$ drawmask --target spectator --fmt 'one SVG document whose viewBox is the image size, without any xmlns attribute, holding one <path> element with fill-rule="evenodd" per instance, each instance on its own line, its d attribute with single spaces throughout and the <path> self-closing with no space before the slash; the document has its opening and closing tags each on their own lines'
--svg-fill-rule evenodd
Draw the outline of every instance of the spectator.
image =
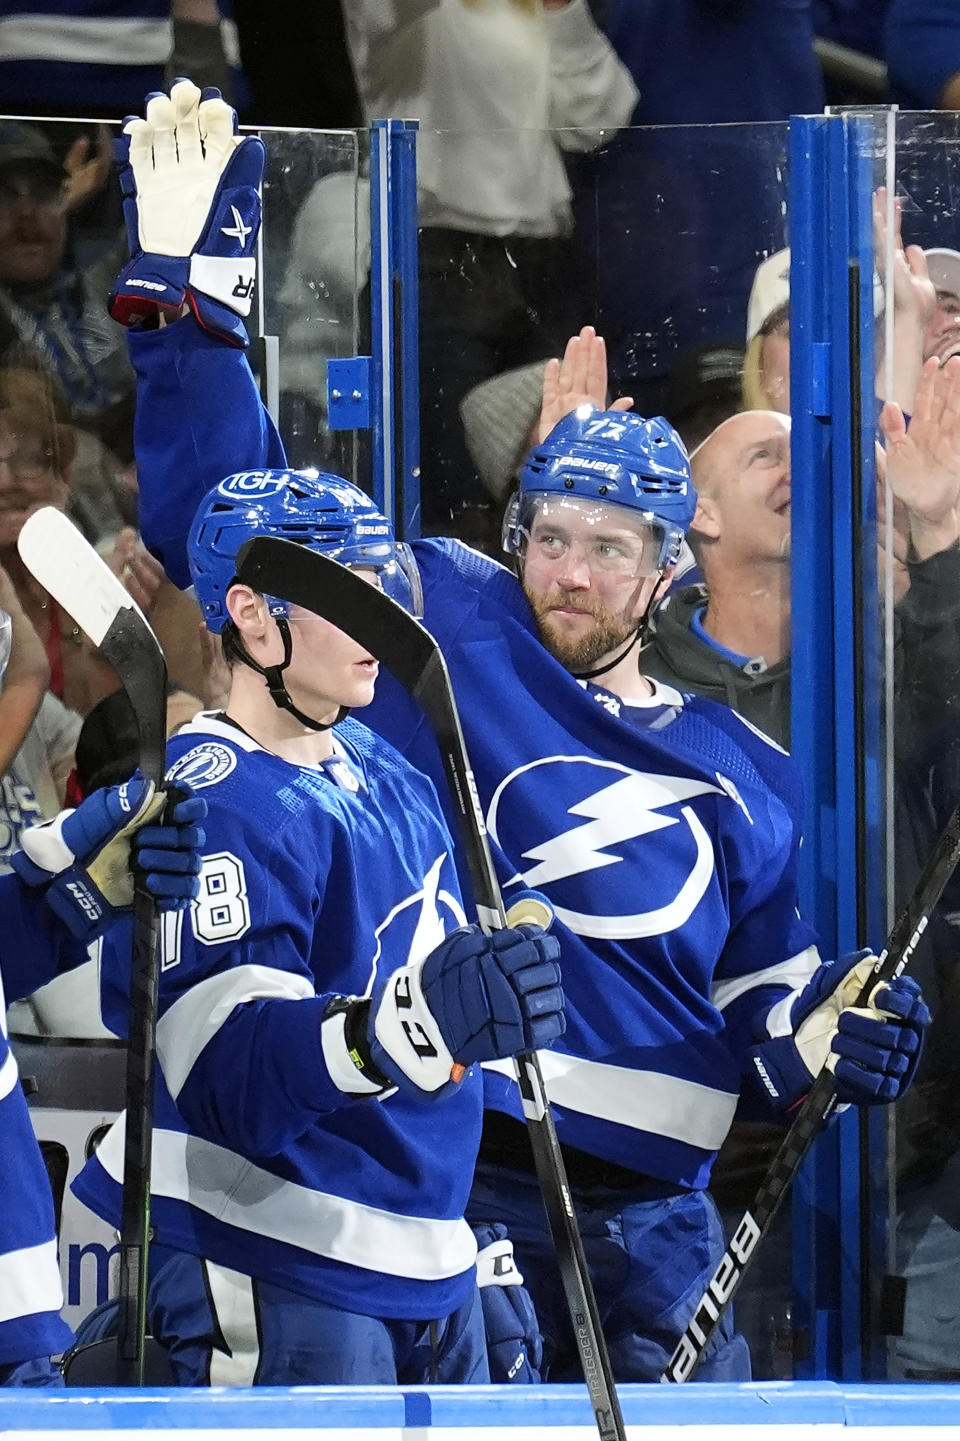
<svg viewBox="0 0 960 1441">
<path fill-rule="evenodd" d="M 692 451 L 711 433 L 714 428 L 741 408 L 741 389 L 745 360 L 743 344 L 732 341 L 702 344 L 680 353 L 668 376 L 664 399 L 664 413 L 679 432 L 688 450 Z"/>
<path fill-rule="evenodd" d="M 122 462 L 132 459 L 133 379 L 119 333 L 106 314 L 104 299 L 117 259 L 112 250 L 84 270 L 76 269 L 71 251 L 70 212 L 98 182 L 104 157 L 77 164 L 71 175 L 55 155 L 49 140 L 37 127 L 16 121 L 0 122 L 0 364 L 40 368 L 49 373 L 66 407 L 65 417 L 83 430 L 75 482 L 83 498 L 94 537 L 119 528 L 119 507 L 112 490 Z"/>
<path fill-rule="evenodd" d="M 944 250 L 924 251 L 917 245 L 904 246 L 901 234 L 901 212 L 899 202 L 894 206 L 893 273 L 894 319 L 891 396 L 908 414 L 912 409 L 914 392 L 924 360 L 942 346 L 944 360 L 953 351 L 944 338 L 956 328 L 955 314 L 960 305 L 950 288 L 958 284 L 957 266 L 952 259 L 956 252 Z M 756 269 L 747 307 L 747 352 L 744 365 L 743 408 L 790 413 L 790 251 L 787 247 L 769 256 Z M 874 197 L 876 271 L 874 279 L 874 317 L 878 322 L 884 311 L 884 291 L 880 276 L 886 269 L 886 192 L 880 187 Z M 887 365 L 879 323 L 875 344 L 878 395 L 883 396 L 887 382 Z M 927 271 L 931 255 L 945 286 L 941 305 L 934 299 L 934 276 Z"/>
<path fill-rule="evenodd" d="M 790 560 L 791 468 L 789 418 L 771 411 L 747 411 L 723 423 L 691 457 L 699 501 L 689 537 L 704 577 L 704 585 L 678 590 L 659 610 L 656 631 L 643 653 L 643 667 L 657 679 L 726 702 L 784 747 L 789 748 L 791 615 Z M 903 577 L 898 615 L 901 631 L 901 657 L 929 645 L 929 631 L 944 625 L 943 644 L 955 635 L 960 612 L 960 556 L 955 508 L 960 497 L 960 461 L 945 460 L 943 451 L 960 453 L 960 433 L 955 433 L 951 406 L 960 403 L 960 361 L 953 362 L 940 379 L 932 360 L 925 368 L 909 430 L 897 405 L 885 406 L 881 420 L 890 445 L 886 463 L 889 484 L 907 522 Z"/>
<path fill-rule="evenodd" d="M 643 414 L 665 410 L 664 380 L 680 352 L 699 344 L 716 343 L 738 332 L 757 258 L 782 247 L 786 127 L 756 122 L 785 121 L 790 114 L 821 111 L 823 91 L 808 0 L 610 0 L 605 31 L 636 82 L 639 98 L 630 126 L 599 153 L 576 161 L 577 219 L 585 273 L 596 278 L 596 292 L 585 301 L 609 343 L 614 389 L 634 395 Z"/>
<path fill-rule="evenodd" d="M 541 400 L 545 360 L 530 363 L 488 378 L 472 388 L 461 401 L 460 412 L 467 447 L 472 463 L 488 494 L 502 505 L 515 487 L 519 468 L 536 436 Z"/>
<path fill-rule="evenodd" d="M 790 414 L 789 363 L 789 275 L 790 251 L 784 248 L 763 261 L 756 271 L 747 306 L 746 354 L 743 375 L 743 409 L 748 410 L 770 410 Z"/>
<path fill-rule="evenodd" d="M 942 365 L 953 355 L 960 354 L 960 252 L 947 248 L 930 248 L 924 251 L 929 277 L 936 290 L 936 308 L 931 315 L 924 332 L 923 345 L 924 361 L 934 354 Z"/>
<path fill-rule="evenodd" d="M 229 65 L 238 62 L 235 28 L 220 16 L 217 0 L 0 0 L 0 91 L 9 112 L 39 116 L 75 115 L 114 119 L 137 108 L 146 92 L 161 88 L 166 75 L 194 74 L 199 84 L 229 89 Z"/>
<path fill-rule="evenodd" d="M 627 120 L 637 99 L 633 82 L 594 23 L 584 0 L 352 0 L 344 8 L 348 40 L 366 117 L 397 113 L 420 118 L 419 193 L 421 223 L 422 523 L 427 534 L 454 523 L 462 534 L 484 539 L 497 524 L 493 504 L 478 481 L 464 443 L 457 407 L 468 390 L 488 377 L 561 349 L 573 326 L 579 286 L 570 251 L 571 195 L 561 152 L 589 149 Z"/>
</svg>

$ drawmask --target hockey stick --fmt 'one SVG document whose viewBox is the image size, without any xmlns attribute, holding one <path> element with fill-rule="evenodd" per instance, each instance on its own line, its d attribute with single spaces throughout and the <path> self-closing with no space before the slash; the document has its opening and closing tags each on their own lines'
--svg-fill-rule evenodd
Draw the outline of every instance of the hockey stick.
<svg viewBox="0 0 960 1441">
<path fill-rule="evenodd" d="M 166 667 L 159 641 L 124 586 L 63 513 L 49 506 L 34 513 L 21 528 L 17 550 L 30 572 L 92 641 L 115 670 L 135 712 L 139 735 L 139 767 L 159 789 L 164 779 L 166 738 Z M 125 1094 L 126 1118 L 120 1251 L 119 1323 L 116 1384 L 143 1385 L 146 1326 L 146 1287 L 149 1228 L 153 1092 L 158 973 L 159 921 L 155 903 L 139 877 L 135 883 L 130 1013 Z"/>
<path fill-rule="evenodd" d="M 681 1383 L 691 1378 L 725 1311 L 739 1287 L 747 1267 L 820 1130 L 831 1116 L 837 1103 L 836 1084 L 832 1070 L 824 1066 L 798 1110 L 761 1183 L 752 1206 L 744 1214 L 712 1278 L 670 1360 L 661 1381 Z M 911 895 L 895 923 L 871 975 L 853 1004 L 864 1006 L 877 985 L 899 977 L 909 963 L 945 887 L 960 860 L 960 804 L 948 820 Z"/>
<path fill-rule="evenodd" d="M 294 542 L 261 536 L 243 544 L 236 558 L 237 578 L 260 592 L 284 598 L 326 618 L 381 660 L 425 713 L 437 742 L 456 808 L 480 926 L 487 933 L 505 926 L 504 906 L 490 853 L 487 834 L 446 664 L 436 641 L 404 608 L 343 566 Z M 557 1136 L 536 1052 L 516 1057 L 517 1078 L 543 1201 L 552 1232 L 573 1329 L 598 1430 L 603 1441 L 625 1441 L 624 1425 Z"/>
</svg>

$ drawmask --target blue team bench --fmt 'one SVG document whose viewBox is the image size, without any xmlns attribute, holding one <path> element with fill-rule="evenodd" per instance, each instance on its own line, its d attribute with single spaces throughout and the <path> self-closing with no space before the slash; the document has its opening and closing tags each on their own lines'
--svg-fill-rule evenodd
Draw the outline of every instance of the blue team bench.
<svg viewBox="0 0 960 1441">
<path fill-rule="evenodd" d="M 309 1388 L 54 1391 L 0 1391 L 0 1441 L 35 1432 L 77 1433 L 150 1431 L 152 1435 L 188 1431 L 208 1441 L 218 1432 L 244 1431 L 246 1441 L 261 1431 L 278 1437 L 308 1430 L 331 1433 L 331 1441 L 525 1441 L 550 1434 L 558 1441 L 595 1441 L 596 1433 L 585 1387 L 548 1385 L 537 1387 Z M 621 1386 L 618 1393 L 628 1430 L 635 1441 L 689 1441 L 691 1427 L 696 1427 L 696 1441 L 738 1441 L 738 1428 L 757 1425 L 778 1428 L 784 1441 L 800 1441 L 807 1429 L 816 1426 L 815 1441 L 827 1441 L 847 1428 L 883 1428 L 890 1441 L 920 1426 L 960 1428 L 960 1385 L 840 1385 L 829 1382 L 775 1382 L 738 1385 Z"/>
</svg>

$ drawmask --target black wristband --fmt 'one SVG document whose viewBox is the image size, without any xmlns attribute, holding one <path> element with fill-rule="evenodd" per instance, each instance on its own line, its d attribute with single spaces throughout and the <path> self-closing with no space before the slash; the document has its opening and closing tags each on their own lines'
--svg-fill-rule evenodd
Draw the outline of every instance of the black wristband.
<svg viewBox="0 0 960 1441">
<path fill-rule="evenodd" d="M 324 1021 L 340 1013 L 344 1013 L 344 1039 L 350 1060 L 363 1078 L 383 1091 L 392 1089 L 394 1085 L 373 1063 L 368 1040 L 368 1031 L 370 1004 L 369 998 L 335 997 L 324 1011 Z"/>
</svg>

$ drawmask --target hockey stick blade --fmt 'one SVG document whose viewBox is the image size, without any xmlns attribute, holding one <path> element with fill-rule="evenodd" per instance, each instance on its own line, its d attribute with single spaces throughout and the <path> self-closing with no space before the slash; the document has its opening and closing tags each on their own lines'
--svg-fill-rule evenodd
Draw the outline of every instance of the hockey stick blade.
<svg viewBox="0 0 960 1441">
<path fill-rule="evenodd" d="M 140 738 L 140 769 L 158 786 L 163 779 L 165 753 L 165 703 L 162 709 L 155 704 L 156 695 L 165 696 L 166 672 L 162 651 L 145 617 L 119 579 L 66 516 L 57 508 L 45 507 L 33 513 L 23 525 L 17 542 L 20 555 L 29 571 L 99 649 L 117 673 L 134 709 Z"/>
<path fill-rule="evenodd" d="M 258 591 L 283 598 L 327 619 L 381 661 L 422 708 L 431 726 L 457 808 L 462 843 L 481 927 L 487 932 L 505 925 L 504 907 L 489 848 L 485 826 L 446 664 L 435 640 L 407 611 L 357 574 L 320 553 L 275 537 L 257 537 L 242 545 L 235 561 L 238 578 Z M 625 1441 L 625 1430 L 554 1123 L 536 1053 L 525 1053 L 515 1059 L 517 1079 L 543 1201 L 551 1228 L 573 1330 L 599 1434 L 604 1441 Z"/>
<path fill-rule="evenodd" d="M 61 511 L 45 506 L 27 519 L 18 538 L 18 550 L 29 571 L 90 638 L 115 670 L 134 710 L 139 736 L 139 769 L 159 788 L 164 776 L 166 716 L 166 667 L 161 646 L 143 614 L 106 563 Z M 158 966 L 159 925 L 155 901 L 138 880 L 135 889 L 129 1027 L 125 1097 L 126 1116 L 120 1256 L 119 1333 L 116 1342 L 116 1380 L 119 1385 L 142 1385 L 146 1342 L 146 1294 Z M 113 1341 L 99 1343 L 112 1350 Z"/>
<path fill-rule="evenodd" d="M 680 1383 L 689 1380 L 698 1366 L 711 1339 L 741 1283 L 746 1270 L 816 1138 L 837 1105 L 835 1079 L 831 1070 L 824 1066 L 800 1106 L 761 1183 L 752 1206 L 744 1214 L 660 1381 Z M 945 824 L 909 899 L 894 924 L 873 971 L 853 1004 L 865 1006 L 876 986 L 900 976 L 910 962 L 944 890 L 960 860 L 960 804 Z"/>
</svg>

